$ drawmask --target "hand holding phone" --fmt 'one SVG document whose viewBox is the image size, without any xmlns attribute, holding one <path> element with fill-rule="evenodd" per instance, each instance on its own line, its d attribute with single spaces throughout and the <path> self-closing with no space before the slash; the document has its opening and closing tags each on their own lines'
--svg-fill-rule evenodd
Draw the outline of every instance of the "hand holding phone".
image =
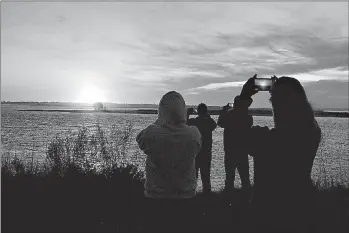
<svg viewBox="0 0 349 233">
<path fill-rule="evenodd" d="M 260 91 L 271 91 L 275 81 L 277 80 L 277 77 L 275 75 L 270 78 L 271 79 L 263 78 L 257 78 L 257 74 L 254 75 L 254 76 L 247 80 L 247 81 L 243 86 L 240 96 L 243 98 L 249 98 Z"/>
<path fill-rule="evenodd" d="M 244 84 L 240 94 L 240 97 L 245 98 L 249 98 L 258 92 L 255 88 L 254 83 L 255 81 L 253 80 L 257 79 L 257 75 L 256 73 L 253 77 L 249 78 L 245 84 Z"/>
</svg>

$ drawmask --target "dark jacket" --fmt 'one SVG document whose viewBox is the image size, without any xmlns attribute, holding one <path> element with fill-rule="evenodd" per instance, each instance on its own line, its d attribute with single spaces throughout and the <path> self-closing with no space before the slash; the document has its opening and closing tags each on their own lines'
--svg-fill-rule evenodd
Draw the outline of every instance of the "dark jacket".
<svg viewBox="0 0 349 233">
<path fill-rule="evenodd" d="M 207 150 L 211 150 L 212 148 L 212 132 L 216 127 L 217 125 L 215 121 L 207 114 L 208 115 L 200 116 L 199 116 L 193 119 L 189 119 L 193 121 L 190 122 L 190 124 L 196 126 L 200 132 L 200 133 L 202 137 L 202 142 L 201 151 Z"/>
<path fill-rule="evenodd" d="M 313 192 L 312 187 L 311 173 L 313 162 L 317 152 L 321 138 L 321 131 L 314 117 L 312 124 L 304 125 L 288 126 L 284 128 L 273 128 L 254 126 L 248 131 L 248 152 L 254 159 L 254 171 L 255 175 L 254 186 L 254 198 L 253 202 L 261 204 L 266 208 L 283 208 L 284 211 L 309 202 L 309 199 Z"/>
<path fill-rule="evenodd" d="M 224 128 L 224 150 L 245 149 L 246 145 L 247 135 L 248 131 L 253 124 L 253 120 L 252 116 L 248 114 L 248 111 L 239 111 L 236 109 L 222 109 L 217 122 L 220 127 Z"/>
</svg>

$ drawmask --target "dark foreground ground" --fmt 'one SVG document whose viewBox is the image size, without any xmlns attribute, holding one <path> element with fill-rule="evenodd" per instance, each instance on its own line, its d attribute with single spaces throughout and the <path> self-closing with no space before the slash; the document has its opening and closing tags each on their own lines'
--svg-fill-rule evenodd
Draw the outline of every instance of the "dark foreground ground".
<svg viewBox="0 0 349 233">
<path fill-rule="evenodd" d="M 184 222 L 190 223 L 196 232 L 250 232 L 255 230 L 253 218 L 254 213 L 248 201 L 239 190 L 231 192 L 220 192 L 209 195 L 198 195 L 194 203 L 177 208 L 177 213 L 164 212 L 144 199 L 143 194 L 144 174 L 137 169 L 134 165 L 117 163 L 127 155 L 127 146 L 132 139 L 132 128 L 128 126 L 123 130 L 113 127 L 110 136 L 99 127 L 95 131 L 91 132 L 83 128 L 76 134 L 57 137 L 49 142 L 46 158 L 44 162 L 22 160 L 15 157 L 2 157 L 1 162 L 1 232 L 131 232 L 146 232 L 146 223 L 150 221 L 160 225 L 160 232 L 167 232 L 174 229 L 165 221 L 172 216 L 179 216 L 182 220 L 174 223 L 179 231 L 189 232 L 188 227 L 184 226 Z M 308 216 L 310 222 L 315 222 L 315 232 L 349 232 L 349 188 L 332 184 L 325 184 L 324 188 L 317 188 L 313 215 Z M 95 164 L 101 164 L 100 168 L 96 170 Z M 154 220 L 154 211 L 159 219 Z"/>
<path fill-rule="evenodd" d="M 145 223 L 148 216 L 155 210 L 145 203 L 143 196 L 143 182 L 133 175 L 129 175 L 131 170 L 127 169 L 108 178 L 97 175 L 87 175 L 71 174 L 61 178 L 53 176 L 30 176 L 26 175 L 10 177 L 2 174 L 2 216 L 1 223 L 3 232 L 108 232 L 145 231 Z M 201 232 L 248 232 L 253 231 L 252 213 L 249 204 L 239 190 L 231 192 L 222 192 L 205 195 L 200 194 L 196 199 L 195 205 L 183 209 L 183 213 L 189 211 L 193 214 L 191 222 L 197 224 L 196 231 Z M 315 216 L 308 216 L 316 222 L 316 231 L 323 232 L 348 232 L 349 206 L 349 189 L 342 187 L 333 187 L 317 191 Z M 163 232 L 170 231 L 169 226 L 164 226 Z M 185 232 L 187 228 L 183 226 Z"/>
</svg>

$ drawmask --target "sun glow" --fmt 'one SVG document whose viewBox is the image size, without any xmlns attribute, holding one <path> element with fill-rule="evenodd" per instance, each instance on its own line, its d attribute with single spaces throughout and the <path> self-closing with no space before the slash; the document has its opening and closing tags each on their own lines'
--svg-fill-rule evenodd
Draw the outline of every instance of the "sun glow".
<svg viewBox="0 0 349 233">
<path fill-rule="evenodd" d="M 105 102 L 106 100 L 106 99 L 102 91 L 94 85 L 86 85 L 81 91 L 81 92 L 77 101 L 77 102 L 86 103 Z"/>
</svg>

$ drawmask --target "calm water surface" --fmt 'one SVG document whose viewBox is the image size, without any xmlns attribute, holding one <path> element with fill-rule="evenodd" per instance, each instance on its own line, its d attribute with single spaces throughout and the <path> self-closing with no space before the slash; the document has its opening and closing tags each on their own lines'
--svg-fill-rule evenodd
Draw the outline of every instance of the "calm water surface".
<svg viewBox="0 0 349 233">
<path fill-rule="evenodd" d="M 43 106 L 12 104 L 2 104 L 1 109 L 1 141 L 3 154 L 22 156 L 27 157 L 44 155 L 46 150 L 48 141 L 53 138 L 56 134 L 63 134 L 69 130 L 77 131 L 81 126 L 94 127 L 98 122 L 107 132 L 113 124 L 123 127 L 129 121 L 133 122 L 134 136 L 143 128 L 155 121 L 156 115 L 123 114 L 115 113 L 70 113 L 48 112 L 21 112 L 16 110 L 23 109 L 53 109 L 58 107 L 52 106 Z M 349 118 L 318 117 L 317 120 L 323 132 L 323 138 L 315 160 L 312 175 L 313 180 L 328 181 L 334 181 L 349 185 Z M 224 154 L 223 147 L 223 129 L 218 127 L 213 134 L 213 157 L 211 175 L 213 189 L 218 190 L 224 186 L 224 167 L 223 158 Z M 140 166 L 141 170 L 144 168 L 145 156 L 133 156 L 134 152 L 139 150 L 134 140 L 132 140 L 131 152 L 127 159 L 131 162 Z M 264 116 L 254 116 L 254 124 L 264 126 L 273 127 L 273 121 L 272 117 Z M 253 160 L 250 156 L 250 167 L 251 181 L 253 176 Z M 236 178 L 236 186 L 240 186 L 240 179 Z M 218 116 L 212 116 L 217 121 Z M 68 109 L 61 106 L 59 109 Z M 320 169 L 325 166 L 325 170 Z"/>
</svg>

